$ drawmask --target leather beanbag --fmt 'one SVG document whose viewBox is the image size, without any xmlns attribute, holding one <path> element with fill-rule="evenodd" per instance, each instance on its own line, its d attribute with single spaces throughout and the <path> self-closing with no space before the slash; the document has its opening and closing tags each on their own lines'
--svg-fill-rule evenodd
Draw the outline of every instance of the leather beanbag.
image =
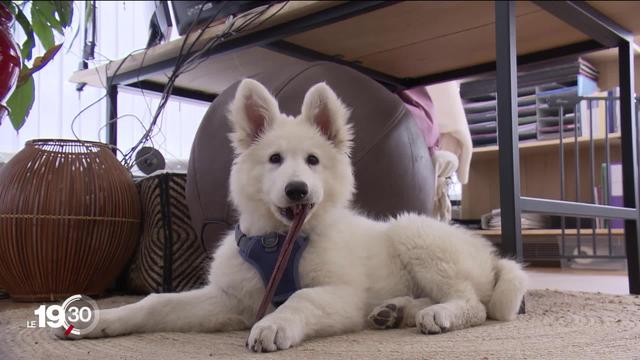
<svg viewBox="0 0 640 360">
<path fill-rule="evenodd" d="M 325 81 L 351 110 L 350 120 L 354 127 L 355 135 L 352 159 L 354 166 L 357 192 L 354 201 L 355 207 L 374 217 L 389 216 L 405 211 L 410 211 L 431 215 L 433 207 L 435 178 L 432 160 L 424 139 L 411 113 L 397 96 L 369 78 L 347 67 L 331 63 L 317 62 L 257 75 L 253 78 L 265 85 L 277 99 L 282 112 L 292 115 L 299 114 L 304 95 L 312 85 Z M 233 209 L 228 200 L 228 181 L 233 153 L 227 136 L 230 130 L 227 119 L 227 107 L 235 95 L 237 82 L 221 93 L 211 105 L 204 117 L 194 139 L 189 162 L 187 185 L 187 199 L 194 228 L 204 245 L 210 250 L 214 248 L 222 236 L 232 229 L 236 219 Z"/>
</svg>

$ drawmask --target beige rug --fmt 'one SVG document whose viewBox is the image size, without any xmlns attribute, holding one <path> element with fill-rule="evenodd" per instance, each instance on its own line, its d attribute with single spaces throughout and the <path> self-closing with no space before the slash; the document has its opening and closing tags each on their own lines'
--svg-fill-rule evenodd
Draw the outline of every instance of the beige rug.
<svg viewBox="0 0 640 360">
<path fill-rule="evenodd" d="M 415 329 L 371 331 L 309 341 L 296 348 L 282 352 L 266 354 L 252 354 L 243 347 L 247 332 L 211 334 L 188 334 L 170 333 L 142 334 L 116 338 L 75 341 L 61 341 L 53 339 L 47 331 L 26 328 L 26 321 L 34 318 L 35 304 L 14 303 L 9 300 L 0 301 L 0 360 L 27 359 L 151 359 L 155 360 L 174 359 L 400 359 L 640 359 L 640 298 L 636 296 L 624 296 L 543 290 L 533 290 L 526 296 L 527 314 L 521 316 L 515 321 L 506 323 L 490 322 L 478 327 L 444 334 L 427 336 L 417 333 Z M 100 307 L 110 307 L 134 301 L 136 297 L 117 297 L 98 301 Z"/>
</svg>

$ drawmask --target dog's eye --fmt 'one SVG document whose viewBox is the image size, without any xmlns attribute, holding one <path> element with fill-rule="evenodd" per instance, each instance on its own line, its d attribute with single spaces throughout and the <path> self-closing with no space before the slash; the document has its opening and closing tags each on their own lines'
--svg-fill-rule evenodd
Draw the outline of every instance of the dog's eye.
<svg viewBox="0 0 640 360">
<path fill-rule="evenodd" d="M 308 155 L 307 159 L 306 160 L 307 164 L 310 165 L 314 166 L 319 164 L 319 159 L 314 155 Z"/>
<path fill-rule="evenodd" d="M 269 162 L 273 164 L 279 164 L 282 162 L 282 158 L 280 154 L 278 153 L 274 153 L 276 154 L 272 154 L 269 159 Z"/>
</svg>

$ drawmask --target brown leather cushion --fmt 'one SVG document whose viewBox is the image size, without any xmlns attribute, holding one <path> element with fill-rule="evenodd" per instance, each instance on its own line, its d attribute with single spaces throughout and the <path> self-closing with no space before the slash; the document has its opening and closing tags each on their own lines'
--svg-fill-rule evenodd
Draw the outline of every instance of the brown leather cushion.
<svg viewBox="0 0 640 360">
<path fill-rule="evenodd" d="M 305 93 L 314 84 L 325 81 L 352 111 L 350 121 L 354 124 L 355 135 L 352 159 L 354 165 L 357 191 L 354 202 L 355 207 L 374 217 L 394 215 L 404 211 L 411 211 L 431 215 L 434 195 L 434 170 L 429 152 L 412 116 L 398 97 L 371 79 L 347 67 L 331 63 L 319 62 L 257 75 L 253 78 L 265 85 L 277 99 L 282 112 L 292 115 L 299 114 Z M 220 238 L 236 221 L 234 211 L 228 201 L 228 179 L 233 154 L 227 135 L 230 130 L 226 116 L 227 106 L 234 97 L 238 82 L 220 94 L 212 104 L 205 115 L 194 139 L 188 170 L 187 198 L 194 227 L 208 249 L 214 249 Z"/>
</svg>

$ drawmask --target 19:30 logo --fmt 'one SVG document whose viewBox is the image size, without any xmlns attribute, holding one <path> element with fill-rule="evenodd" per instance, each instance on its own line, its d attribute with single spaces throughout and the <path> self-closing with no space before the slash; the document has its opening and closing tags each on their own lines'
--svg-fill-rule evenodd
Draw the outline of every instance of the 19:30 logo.
<svg viewBox="0 0 640 360">
<path fill-rule="evenodd" d="M 97 325 L 97 306 L 94 300 L 87 296 L 81 295 L 73 295 L 65 300 L 61 305 L 41 305 L 33 312 L 37 318 L 37 326 L 35 321 L 27 322 L 27 327 L 33 328 L 37 327 L 41 328 L 45 327 L 56 328 L 64 327 L 66 336 L 75 335 L 80 335 L 90 331 Z"/>
</svg>

